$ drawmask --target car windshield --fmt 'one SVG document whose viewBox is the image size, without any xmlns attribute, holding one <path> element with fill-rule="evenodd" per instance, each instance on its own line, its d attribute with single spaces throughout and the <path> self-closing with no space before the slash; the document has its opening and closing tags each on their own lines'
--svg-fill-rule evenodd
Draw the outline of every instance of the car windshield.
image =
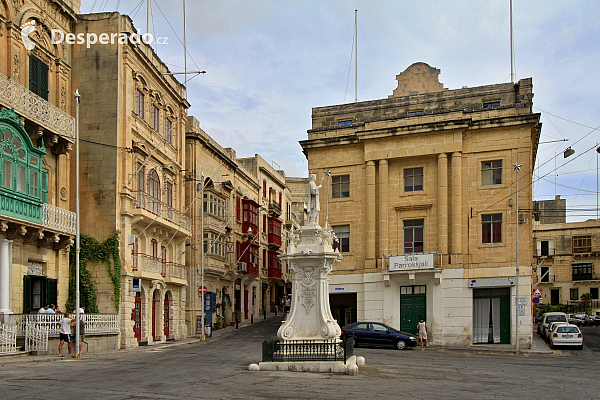
<svg viewBox="0 0 600 400">
<path fill-rule="evenodd" d="M 577 327 L 567 326 L 559 326 L 556 331 L 558 332 L 556 333 L 579 333 L 579 331 Z"/>
<path fill-rule="evenodd" d="M 550 315 L 546 317 L 546 321 L 547 323 L 558 322 L 567 322 L 566 317 L 565 315 Z"/>
</svg>

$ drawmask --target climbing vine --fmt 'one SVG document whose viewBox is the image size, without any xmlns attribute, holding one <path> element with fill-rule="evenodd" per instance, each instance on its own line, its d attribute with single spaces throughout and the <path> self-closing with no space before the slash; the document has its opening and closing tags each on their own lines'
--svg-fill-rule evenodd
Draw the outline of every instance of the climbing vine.
<svg viewBox="0 0 600 400">
<path fill-rule="evenodd" d="M 91 274 L 87 268 L 87 261 L 105 263 L 108 274 L 114 286 L 115 309 L 119 311 L 121 286 L 121 262 L 119 248 L 119 231 L 102 243 L 90 236 L 85 235 L 81 235 L 80 240 L 79 273 L 80 271 L 80 305 L 86 306 L 86 312 L 97 313 L 98 309 L 95 288 L 95 284 L 91 278 Z M 75 309 L 75 290 L 76 286 L 75 277 L 75 246 L 72 246 L 70 252 L 71 277 L 69 281 L 69 297 L 66 305 L 68 310 Z"/>
</svg>

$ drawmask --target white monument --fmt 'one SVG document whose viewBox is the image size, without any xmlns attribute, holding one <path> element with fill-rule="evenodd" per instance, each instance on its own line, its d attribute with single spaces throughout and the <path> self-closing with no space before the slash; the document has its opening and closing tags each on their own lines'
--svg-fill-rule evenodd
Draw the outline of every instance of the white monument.
<svg viewBox="0 0 600 400">
<path fill-rule="evenodd" d="M 316 184 L 316 176 L 312 173 L 309 178 L 308 222 L 298 230 L 292 229 L 288 234 L 288 252 L 279 258 L 286 261 L 291 274 L 292 288 L 291 308 L 288 316 L 279 329 L 277 334 L 279 339 L 283 341 L 305 340 L 326 341 L 340 338 L 341 330 L 337 322 L 332 315 L 329 302 L 328 277 L 335 263 L 339 262 L 342 258 L 341 254 L 331 247 L 335 236 L 327 221 L 323 229 L 319 224 L 319 191 L 322 186 Z"/>
</svg>

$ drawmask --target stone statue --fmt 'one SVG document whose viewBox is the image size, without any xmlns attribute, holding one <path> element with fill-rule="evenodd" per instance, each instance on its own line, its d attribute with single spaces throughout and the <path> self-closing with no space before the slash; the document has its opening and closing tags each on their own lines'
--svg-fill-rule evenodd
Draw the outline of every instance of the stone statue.
<svg viewBox="0 0 600 400">
<path fill-rule="evenodd" d="M 316 185 L 316 174 L 310 174 L 309 179 L 309 184 L 308 207 L 308 225 L 319 225 L 319 216 L 320 206 L 319 195 L 319 191 L 322 187 L 322 185 Z"/>
</svg>

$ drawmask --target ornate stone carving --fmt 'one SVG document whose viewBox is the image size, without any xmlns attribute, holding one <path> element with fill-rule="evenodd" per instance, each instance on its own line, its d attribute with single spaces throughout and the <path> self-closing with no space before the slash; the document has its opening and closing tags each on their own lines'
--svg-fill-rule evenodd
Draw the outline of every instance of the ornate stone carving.
<svg viewBox="0 0 600 400">
<path fill-rule="evenodd" d="M 23 237 L 27 234 L 27 230 L 25 225 L 15 225 L 17 226 L 12 226 L 8 229 L 6 234 L 7 238 L 11 240 L 14 239 L 19 239 Z"/>
<path fill-rule="evenodd" d="M 74 244 L 74 240 L 70 237 L 61 236 L 59 242 L 54 244 L 53 248 L 55 249 L 53 250 L 60 250 L 65 249 L 70 246 Z"/>
<path fill-rule="evenodd" d="M 58 144 L 58 135 L 52 134 L 48 134 L 44 136 L 44 144 L 46 148 L 50 148 L 54 146 L 57 142 Z"/>
<path fill-rule="evenodd" d="M 0 229 L 2 232 L 6 232 L 8 228 L 8 226 L 7 221 L 1 220 L 0 221 Z"/>
<path fill-rule="evenodd" d="M 67 153 L 71 152 L 73 148 L 71 143 L 67 142 L 63 142 L 53 146 L 52 149 L 52 153 L 55 155 L 67 154 Z"/>
<path fill-rule="evenodd" d="M 14 80 L 18 80 L 19 77 L 20 63 L 19 57 L 16 53 L 13 58 L 13 66 L 12 77 Z"/>
<path fill-rule="evenodd" d="M 60 95 L 61 100 L 60 101 L 60 108 L 64 111 L 66 107 L 66 89 L 63 85 L 61 88 Z"/>
<path fill-rule="evenodd" d="M 23 238 L 24 243 L 35 243 L 39 240 L 42 240 L 44 237 L 44 233 L 43 229 L 30 229 L 27 233 Z"/>
<path fill-rule="evenodd" d="M 60 188 L 60 194 L 61 200 L 66 201 L 67 199 L 68 193 L 67 188 L 63 186 L 63 187 Z"/>
</svg>

